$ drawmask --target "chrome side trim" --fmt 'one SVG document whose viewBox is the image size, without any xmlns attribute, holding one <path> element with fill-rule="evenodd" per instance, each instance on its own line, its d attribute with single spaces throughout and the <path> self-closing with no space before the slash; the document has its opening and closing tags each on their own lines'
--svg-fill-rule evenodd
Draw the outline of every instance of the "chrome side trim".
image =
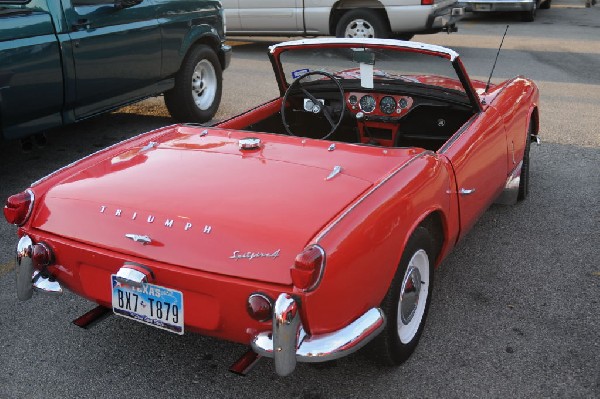
<svg viewBox="0 0 600 399">
<path fill-rule="evenodd" d="M 317 244 L 343 219 L 352 211 L 378 189 L 398 173 L 407 167 L 419 158 L 423 157 L 425 155 L 430 155 L 434 153 L 431 151 L 425 151 L 410 159 L 405 163 L 392 172 L 387 176 L 380 182 L 372 188 L 359 199 L 350 207 L 339 216 L 332 222 L 316 237 L 315 242 Z"/>
<path fill-rule="evenodd" d="M 16 275 L 16 282 L 17 296 L 20 301 L 25 301 L 31 298 L 33 293 L 32 277 L 34 270 L 32 257 L 32 251 L 33 243 L 30 237 L 25 235 L 19 240 L 16 251 L 16 265 L 15 269 Z"/>
<path fill-rule="evenodd" d="M 520 183 L 520 179 L 522 168 L 523 162 L 521 161 L 513 171 L 507 179 L 504 190 L 495 201 L 496 204 L 509 205 L 513 205 L 517 203 Z"/>
<path fill-rule="evenodd" d="M 281 294 L 277 300 L 273 320 L 274 325 L 273 332 L 260 332 L 251 343 L 252 348 L 258 355 L 274 358 L 277 375 L 285 376 L 293 372 L 297 362 L 323 362 L 340 358 L 348 355 L 363 347 L 381 332 L 385 326 L 386 320 L 382 310 L 378 308 L 372 308 L 351 323 L 339 330 L 325 334 L 308 336 L 301 325 L 298 302 L 288 294 Z"/>
</svg>

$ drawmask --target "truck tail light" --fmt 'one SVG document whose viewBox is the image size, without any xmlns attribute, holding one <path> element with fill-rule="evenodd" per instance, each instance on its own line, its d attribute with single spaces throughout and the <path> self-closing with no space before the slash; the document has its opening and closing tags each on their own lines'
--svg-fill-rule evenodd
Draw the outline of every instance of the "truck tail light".
<svg viewBox="0 0 600 399">
<path fill-rule="evenodd" d="M 421 0 L 421 5 L 432 5 L 434 4 L 434 0 Z"/>
<path fill-rule="evenodd" d="M 8 198 L 4 207 L 4 216 L 9 223 L 21 226 L 27 221 L 32 211 L 34 202 L 34 194 L 30 189 L 15 195 Z"/>
<path fill-rule="evenodd" d="M 320 246 L 314 245 L 307 248 L 296 257 L 293 267 L 291 269 L 291 276 L 294 286 L 305 291 L 310 291 L 317 287 L 320 282 L 324 270 L 325 262 L 325 252 Z"/>
</svg>

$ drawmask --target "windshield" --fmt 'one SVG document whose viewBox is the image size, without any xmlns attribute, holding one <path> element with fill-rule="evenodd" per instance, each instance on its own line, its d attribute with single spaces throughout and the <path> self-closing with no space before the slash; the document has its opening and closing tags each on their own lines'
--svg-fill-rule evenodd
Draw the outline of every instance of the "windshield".
<svg viewBox="0 0 600 399">
<path fill-rule="evenodd" d="M 395 84 L 404 82 L 408 84 L 449 89 L 466 95 L 465 89 L 459 80 L 450 60 L 444 57 L 407 50 L 379 49 L 362 47 L 312 48 L 288 49 L 279 56 L 288 86 L 294 80 L 308 72 L 317 71 L 323 71 L 345 79 L 355 80 L 366 88 L 373 88 L 373 84 Z M 313 75 L 305 79 L 323 79 L 318 75 Z"/>
</svg>

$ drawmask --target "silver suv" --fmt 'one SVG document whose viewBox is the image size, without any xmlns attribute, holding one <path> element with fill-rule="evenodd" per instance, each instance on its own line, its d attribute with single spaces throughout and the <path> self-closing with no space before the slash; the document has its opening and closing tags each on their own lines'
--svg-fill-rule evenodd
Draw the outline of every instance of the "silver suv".
<svg viewBox="0 0 600 399">
<path fill-rule="evenodd" d="M 456 31 L 456 23 L 464 14 L 464 7 L 457 6 L 457 0 L 373 0 L 351 1 L 321 0 L 222 0 L 227 19 L 227 34 L 232 35 L 296 36 L 330 35 L 340 37 L 377 37 L 382 38 L 395 37 L 408 40 L 416 33 L 435 33 L 441 31 Z"/>
</svg>

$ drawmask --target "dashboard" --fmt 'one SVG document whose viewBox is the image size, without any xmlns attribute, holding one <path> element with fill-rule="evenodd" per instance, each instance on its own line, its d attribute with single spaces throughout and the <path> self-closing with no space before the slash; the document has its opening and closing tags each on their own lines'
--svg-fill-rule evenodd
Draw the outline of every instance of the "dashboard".
<svg viewBox="0 0 600 399">
<path fill-rule="evenodd" d="M 355 114 L 362 111 L 365 115 L 374 116 L 402 117 L 409 111 L 412 106 L 414 101 L 412 97 L 406 96 L 394 95 L 374 93 L 348 92 L 345 96 L 348 109 Z"/>
<path fill-rule="evenodd" d="M 400 95 L 392 95 L 384 93 L 349 92 L 345 94 L 346 106 L 356 118 L 361 142 L 364 143 L 388 146 L 393 146 L 396 140 L 399 128 L 399 122 L 413 107 L 414 101 L 412 97 Z"/>
</svg>

